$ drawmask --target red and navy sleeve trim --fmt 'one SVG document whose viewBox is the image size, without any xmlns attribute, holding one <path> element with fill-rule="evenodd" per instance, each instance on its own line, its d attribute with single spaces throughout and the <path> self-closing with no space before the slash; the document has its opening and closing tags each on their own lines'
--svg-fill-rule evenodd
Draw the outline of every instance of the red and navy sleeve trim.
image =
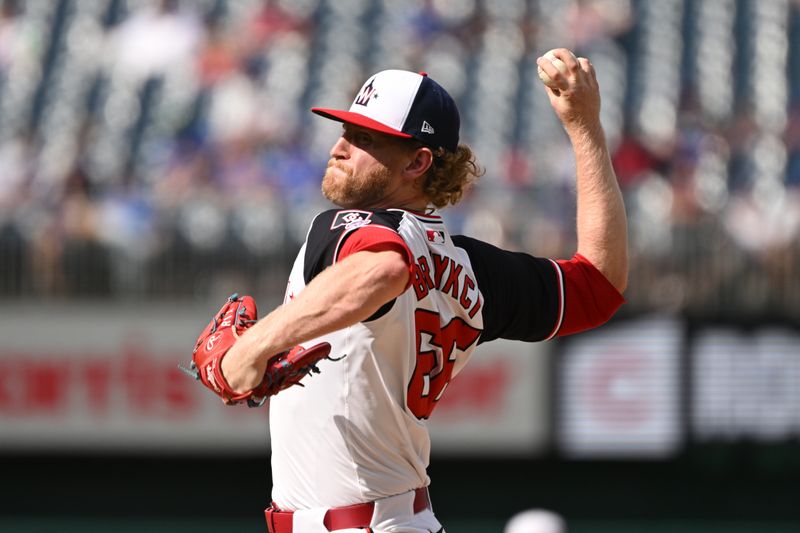
<svg viewBox="0 0 800 533">
<path fill-rule="evenodd" d="M 556 316 L 557 316 L 555 324 L 551 332 L 545 340 L 549 340 L 555 337 L 559 332 L 563 323 L 565 311 L 565 298 L 564 277 L 560 266 L 556 261 L 550 260 L 556 273 L 558 286 L 557 290 L 558 298 L 558 310 Z"/>
<path fill-rule="evenodd" d="M 625 301 L 624 297 L 590 261 L 580 254 L 576 254 L 571 260 L 558 260 L 557 264 L 563 275 L 563 288 L 562 306 L 565 310 L 562 323 L 557 331 L 557 336 L 563 336 L 587 330 L 599 326 L 608 321 Z"/>
</svg>

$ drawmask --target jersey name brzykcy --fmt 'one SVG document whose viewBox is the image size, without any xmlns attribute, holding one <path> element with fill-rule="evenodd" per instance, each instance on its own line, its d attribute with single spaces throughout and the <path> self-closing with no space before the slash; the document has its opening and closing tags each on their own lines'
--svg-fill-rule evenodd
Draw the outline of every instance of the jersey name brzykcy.
<svg viewBox="0 0 800 533">
<path fill-rule="evenodd" d="M 324 340 L 332 343 L 331 357 L 344 357 L 338 361 L 321 361 L 320 373 L 304 378 L 302 387 L 291 387 L 270 400 L 270 425 L 272 449 L 273 499 L 281 509 L 299 509 L 344 506 L 401 493 L 429 484 L 426 469 L 429 461 L 430 441 L 425 423 L 453 377 L 460 371 L 477 345 L 483 326 L 483 298 L 467 252 L 454 244 L 439 216 L 393 210 L 330 210 L 316 217 L 291 271 L 285 301 L 295 298 L 315 275 L 337 261 L 339 252 L 348 235 L 366 225 L 398 233 L 412 253 L 416 267 L 410 288 L 369 319 L 306 344 Z"/>
</svg>

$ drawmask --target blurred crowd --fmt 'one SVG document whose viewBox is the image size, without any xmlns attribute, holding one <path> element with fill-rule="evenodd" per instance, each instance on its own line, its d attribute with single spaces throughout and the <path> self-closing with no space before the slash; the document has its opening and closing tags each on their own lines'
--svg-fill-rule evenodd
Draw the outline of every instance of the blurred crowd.
<svg viewBox="0 0 800 533">
<path fill-rule="evenodd" d="M 487 173 L 460 206 L 443 211 L 453 233 L 467 233 L 505 247 L 551 257 L 569 257 L 574 249 L 574 167 L 569 145 L 536 78 L 535 58 L 554 46 L 566 46 L 594 61 L 603 92 L 603 120 L 629 214 L 632 274 L 627 308 L 638 311 L 797 313 L 800 308 L 800 7 L 793 1 L 719 0 L 493 0 L 205 0 L 192 2 L 175 0 L 3 0 L 0 4 L 0 296 L 90 298 L 215 297 L 233 287 L 280 299 L 290 264 L 314 214 L 328 206 L 318 187 L 338 127 L 307 112 L 311 105 L 345 106 L 368 74 L 386 68 L 424 70 L 451 90 L 462 112 L 462 140 L 472 145 Z"/>
</svg>

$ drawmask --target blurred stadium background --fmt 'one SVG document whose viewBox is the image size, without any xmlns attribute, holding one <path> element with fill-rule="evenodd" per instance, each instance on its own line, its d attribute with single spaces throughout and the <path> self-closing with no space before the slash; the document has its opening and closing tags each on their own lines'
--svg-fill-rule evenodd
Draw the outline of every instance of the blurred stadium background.
<svg viewBox="0 0 800 533">
<path fill-rule="evenodd" d="M 557 510 L 575 532 L 800 532 L 800 3 L 795 0 L 27 0 L 2 0 L 0 9 L 0 531 L 261 531 L 270 486 L 265 412 L 226 410 L 176 371 L 204 322 L 234 290 L 254 294 L 265 310 L 281 300 L 291 262 L 314 213 L 327 207 L 318 184 L 338 126 L 310 115 L 310 105 L 345 106 L 368 74 L 386 68 L 424 69 L 451 91 L 462 110 L 462 134 L 488 171 L 463 204 L 444 213 L 451 230 L 543 256 L 568 258 L 574 249 L 573 161 L 568 143 L 537 80 L 535 58 L 554 46 L 566 46 L 594 61 L 603 92 L 603 120 L 628 209 L 631 238 L 631 277 L 626 306 L 608 326 L 589 334 L 541 345 L 489 344 L 456 381 L 433 419 L 433 504 L 450 532 L 500 531 L 510 515 L 532 506 Z"/>
</svg>

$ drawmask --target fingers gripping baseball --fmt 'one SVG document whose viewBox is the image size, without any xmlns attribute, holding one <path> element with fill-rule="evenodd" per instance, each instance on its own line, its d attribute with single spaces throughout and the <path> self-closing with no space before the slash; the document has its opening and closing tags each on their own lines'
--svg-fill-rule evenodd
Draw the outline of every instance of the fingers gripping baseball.
<svg viewBox="0 0 800 533">
<path fill-rule="evenodd" d="M 537 60 L 539 75 L 545 85 L 551 105 L 559 118 L 566 127 L 593 124 L 599 122 L 600 105 L 600 93 L 594 68 L 587 58 L 577 57 L 569 50 L 565 48 L 558 48 L 549 51 Z"/>
<path fill-rule="evenodd" d="M 549 90 L 557 94 L 569 88 L 569 79 L 577 64 L 574 54 L 570 51 L 563 48 L 550 50 L 537 60 L 538 70 L 538 74 L 541 80 Z"/>
</svg>

